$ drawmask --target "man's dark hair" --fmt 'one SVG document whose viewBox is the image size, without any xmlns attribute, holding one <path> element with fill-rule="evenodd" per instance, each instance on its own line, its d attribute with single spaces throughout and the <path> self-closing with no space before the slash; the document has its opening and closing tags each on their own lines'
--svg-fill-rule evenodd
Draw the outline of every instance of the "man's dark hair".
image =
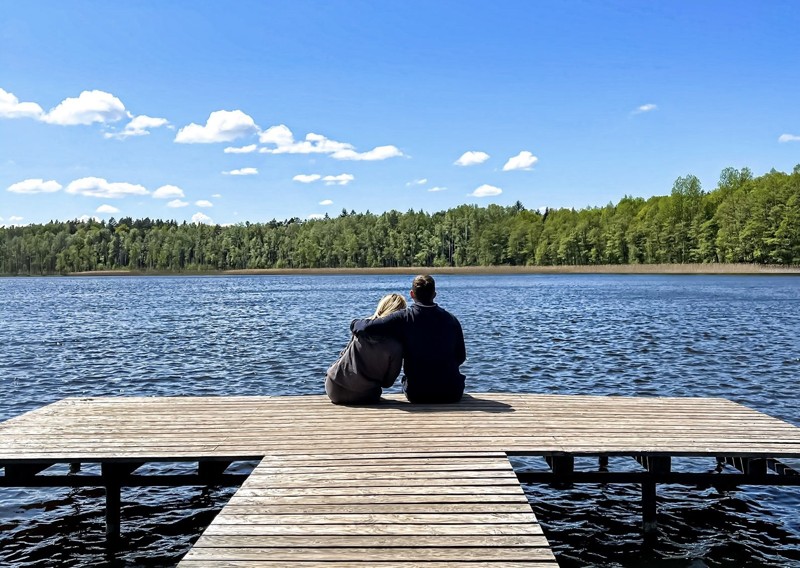
<svg viewBox="0 0 800 568">
<path fill-rule="evenodd" d="M 417 301 L 422 304 L 432 304 L 435 296 L 435 280 L 429 275 L 419 275 L 414 278 L 412 285 L 412 290 Z"/>
</svg>

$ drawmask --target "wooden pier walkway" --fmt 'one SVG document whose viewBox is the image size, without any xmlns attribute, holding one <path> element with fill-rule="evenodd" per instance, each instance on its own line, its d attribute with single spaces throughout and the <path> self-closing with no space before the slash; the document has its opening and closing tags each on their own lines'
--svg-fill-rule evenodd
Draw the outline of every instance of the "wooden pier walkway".
<svg viewBox="0 0 800 568">
<path fill-rule="evenodd" d="M 0 424 L 0 486 L 105 486 L 110 535 L 118 531 L 120 488 L 135 485 L 243 484 L 182 561 L 182 566 L 332 566 L 359 565 L 433 567 L 455 562 L 469 562 L 471 566 L 555 566 L 555 559 L 518 482 L 625 482 L 642 484 L 644 525 L 655 521 L 655 488 L 658 483 L 742 485 L 751 484 L 800 485 L 800 476 L 780 460 L 800 457 L 800 428 L 723 399 L 602 397 L 512 394 L 473 394 L 457 405 L 411 405 L 394 394 L 377 406 L 337 407 L 321 396 L 279 397 L 198 397 L 65 399 Z M 605 461 L 610 456 L 628 456 L 642 464 L 638 471 L 612 471 L 582 470 L 574 461 L 585 455 Z M 141 475 L 136 470 L 147 462 L 197 462 L 196 475 Z M 547 465 L 543 471 L 513 472 L 507 456 L 542 456 Z M 672 459 L 684 456 L 707 457 L 710 465 L 697 472 L 672 472 Z M 101 464 L 100 474 L 65 475 L 47 469 L 60 464 Z M 224 473 L 230 462 L 261 459 L 249 478 Z M 708 473 L 718 463 L 723 473 Z"/>
<path fill-rule="evenodd" d="M 514 472 L 505 456 L 472 458 L 464 457 L 437 458 L 400 455 L 386 459 L 360 458 L 334 460 L 265 458 L 201 537 L 180 565 L 185 568 L 259 561 L 258 566 L 285 566 L 295 562 L 333 562 L 343 566 L 364 563 L 374 566 L 444 563 L 482 562 L 491 565 L 558 566 Z"/>
</svg>

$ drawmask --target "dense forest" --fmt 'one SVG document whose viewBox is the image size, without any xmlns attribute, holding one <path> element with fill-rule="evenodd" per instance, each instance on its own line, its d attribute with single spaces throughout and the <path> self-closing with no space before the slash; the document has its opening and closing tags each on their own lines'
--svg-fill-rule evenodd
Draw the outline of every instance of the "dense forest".
<svg viewBox="0 0 800 568">
<path fill-rule="evenodd" d="M 341 211 L 339 217 L 309 220 L 294 219 L 228 226 L 193 224 L 157 220 L 124 218 L 105 221 L 73 221 L 0 228 L 0 273 L 8 275 L 31 275 L 119 269 L 170 271 L 218 270 L 254 268 L 284 268 L 513 265 L 565 265 L 651 263 L 748 263 L 800 265 L 800 164 L 789 174 L 773 170 L 757 178 L 747 169 L 723 169 L 717 187 L 706 193 L 695 175 L 677 178 L 669 195 L 644 198 L 625 197 L 616 204 L 582 209 L 527 210 L 519 201 L 511 207 L 463 205 L 440 213 L 390 211 L 380 214 Z"/>
</svg>

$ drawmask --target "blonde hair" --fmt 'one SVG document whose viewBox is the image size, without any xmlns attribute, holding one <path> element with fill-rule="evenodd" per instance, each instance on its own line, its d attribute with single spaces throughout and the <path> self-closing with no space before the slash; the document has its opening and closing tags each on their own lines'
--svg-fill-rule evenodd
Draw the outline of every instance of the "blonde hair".
<svg viewBox="0 0 800 568">
<path fill-rule="evenodd" d="M 379 318 L 400 310 L 405 309 L 407 305 L 405 298 L 399 294 L 394 293 L 384 296 L 378 303 L 376 310 L 371 319 Z"/>
</svg>

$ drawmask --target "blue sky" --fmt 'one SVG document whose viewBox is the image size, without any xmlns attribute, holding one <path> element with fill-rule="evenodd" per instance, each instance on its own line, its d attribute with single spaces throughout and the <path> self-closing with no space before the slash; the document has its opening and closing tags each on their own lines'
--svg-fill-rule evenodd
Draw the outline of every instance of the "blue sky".
<svg viewBox="0 0 800 568">
<path fill-rule="evenodd" d="M 527 208 L 601 206 L 624 197 L 667 194 L 678 175 L 697 174 L 706 190 L 714 189 L 722 167 L 750 167 L 757 176 L 773 168 L 789 172 L 800 160 L 800 11 L 796 2 L 585 2 L 581 1 L 469 2 L 298 2 L 7 2 L 0 20 L 0 224 L 23 224 L 88 217 L 146 217 L 226 224 L 336 214 L 343 210 L 443 210 L 465 203 L 510 205 L 519 199 Z"/>
</svg>

